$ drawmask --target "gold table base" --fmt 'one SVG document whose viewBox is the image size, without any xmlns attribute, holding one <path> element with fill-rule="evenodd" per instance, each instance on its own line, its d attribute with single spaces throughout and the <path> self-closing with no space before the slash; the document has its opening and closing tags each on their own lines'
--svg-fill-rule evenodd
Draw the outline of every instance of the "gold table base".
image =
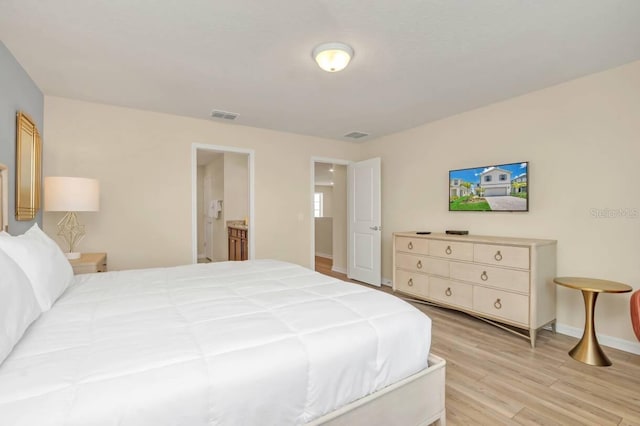
<svg viewBox="0 0 640 426">
<path fill-rule="evenodd" d="M 595 332 L 594 320 L 595 306 L 598 293 L 586 290 L 582 290 L 585 307 L 585 325 L 583 335 L 581 339 L 575 347 L 569 351 L 569 355 L 576 360 L 588 364 L 596 366 L 609 366 L 613 365 L 602 349 L 597 339 Z"/>
<path fill-rule="evenodd" d="M 595 308 L 597 297 L 599 293 L 626 293 L 632 291 L 632 287 L 626 284 L 607 280 L 579 277 L 557 277 L 553 280 L 556 284 L 573 289 L 581 290 L 583 296 L 585 309 L 585 323 L 583 335 L 581 339 L 578 343 L 568 354 L 576 360 L 590 365 L 599 366 L 610 366 L 613 364 L 604 353 L 598 342 L 595 332 L 594 319 Z"/>
</svg>

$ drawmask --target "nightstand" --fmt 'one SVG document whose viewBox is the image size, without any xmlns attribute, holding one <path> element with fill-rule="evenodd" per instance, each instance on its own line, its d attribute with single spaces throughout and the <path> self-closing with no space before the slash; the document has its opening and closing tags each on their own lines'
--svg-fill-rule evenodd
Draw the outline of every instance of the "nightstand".
<svg viewBox="0 0 640 426">
<path fill-rule="evenodd" d="M 103 272 L 107 271 L 107 253 L 82 253 L 80 258 L 78 259 L 69 260 L 73 269 L 75 275 L 80 274 Z"/>
</svg>

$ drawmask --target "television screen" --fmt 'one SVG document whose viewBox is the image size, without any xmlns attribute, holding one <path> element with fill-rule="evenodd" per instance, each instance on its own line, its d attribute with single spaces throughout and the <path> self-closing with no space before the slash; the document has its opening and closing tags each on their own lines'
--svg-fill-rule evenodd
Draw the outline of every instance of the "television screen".
<svg viewBox="0 0 640 426">
<path fill-rule="evenodd" d="M 521 162 L 449 171 L 449 211 L 528 211 L 528 162 Z"/>
</svg>

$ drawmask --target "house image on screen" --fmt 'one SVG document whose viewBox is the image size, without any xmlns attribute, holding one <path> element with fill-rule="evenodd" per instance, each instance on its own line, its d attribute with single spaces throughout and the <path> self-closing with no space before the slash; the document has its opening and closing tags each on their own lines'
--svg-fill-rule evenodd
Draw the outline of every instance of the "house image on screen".
<svg viewBox="0 0 640 426">
<path fill-rule="evenodd" d="M 489 167 L 480 174 L 480 187 L 482 188 L 484 197 L 499 196 L 508 196 L 511 192 L 511 173 L 510 171 L 494 167 Z"/>
<path fill-rule="evenodd" d="M 472 186 L 459 179 L 455 178 L 450 180 L 450 197 L 461 197 L 472 194 L 473 190 L 470 187 Z"/>
<path fill-rule="evenodd" d="M 511 190 L 513 194 L 527 192 L 527 175 L 526 173 L 522 173 L 511 180 L 512 186 Z"/>
</svg>

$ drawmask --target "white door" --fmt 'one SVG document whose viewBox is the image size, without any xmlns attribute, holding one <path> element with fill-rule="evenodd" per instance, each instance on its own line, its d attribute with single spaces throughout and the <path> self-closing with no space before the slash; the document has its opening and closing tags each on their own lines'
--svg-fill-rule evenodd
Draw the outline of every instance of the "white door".
<svg viewBox="0 0 640 426">
<path fill-rule="evenodd" d="M 352 279 L 378 286 L 381 284 L 381 163 L 380 157 L 348 165 L 347 190 L 348 210 L 348 229 L 347 276 Z"/>
</svg>

